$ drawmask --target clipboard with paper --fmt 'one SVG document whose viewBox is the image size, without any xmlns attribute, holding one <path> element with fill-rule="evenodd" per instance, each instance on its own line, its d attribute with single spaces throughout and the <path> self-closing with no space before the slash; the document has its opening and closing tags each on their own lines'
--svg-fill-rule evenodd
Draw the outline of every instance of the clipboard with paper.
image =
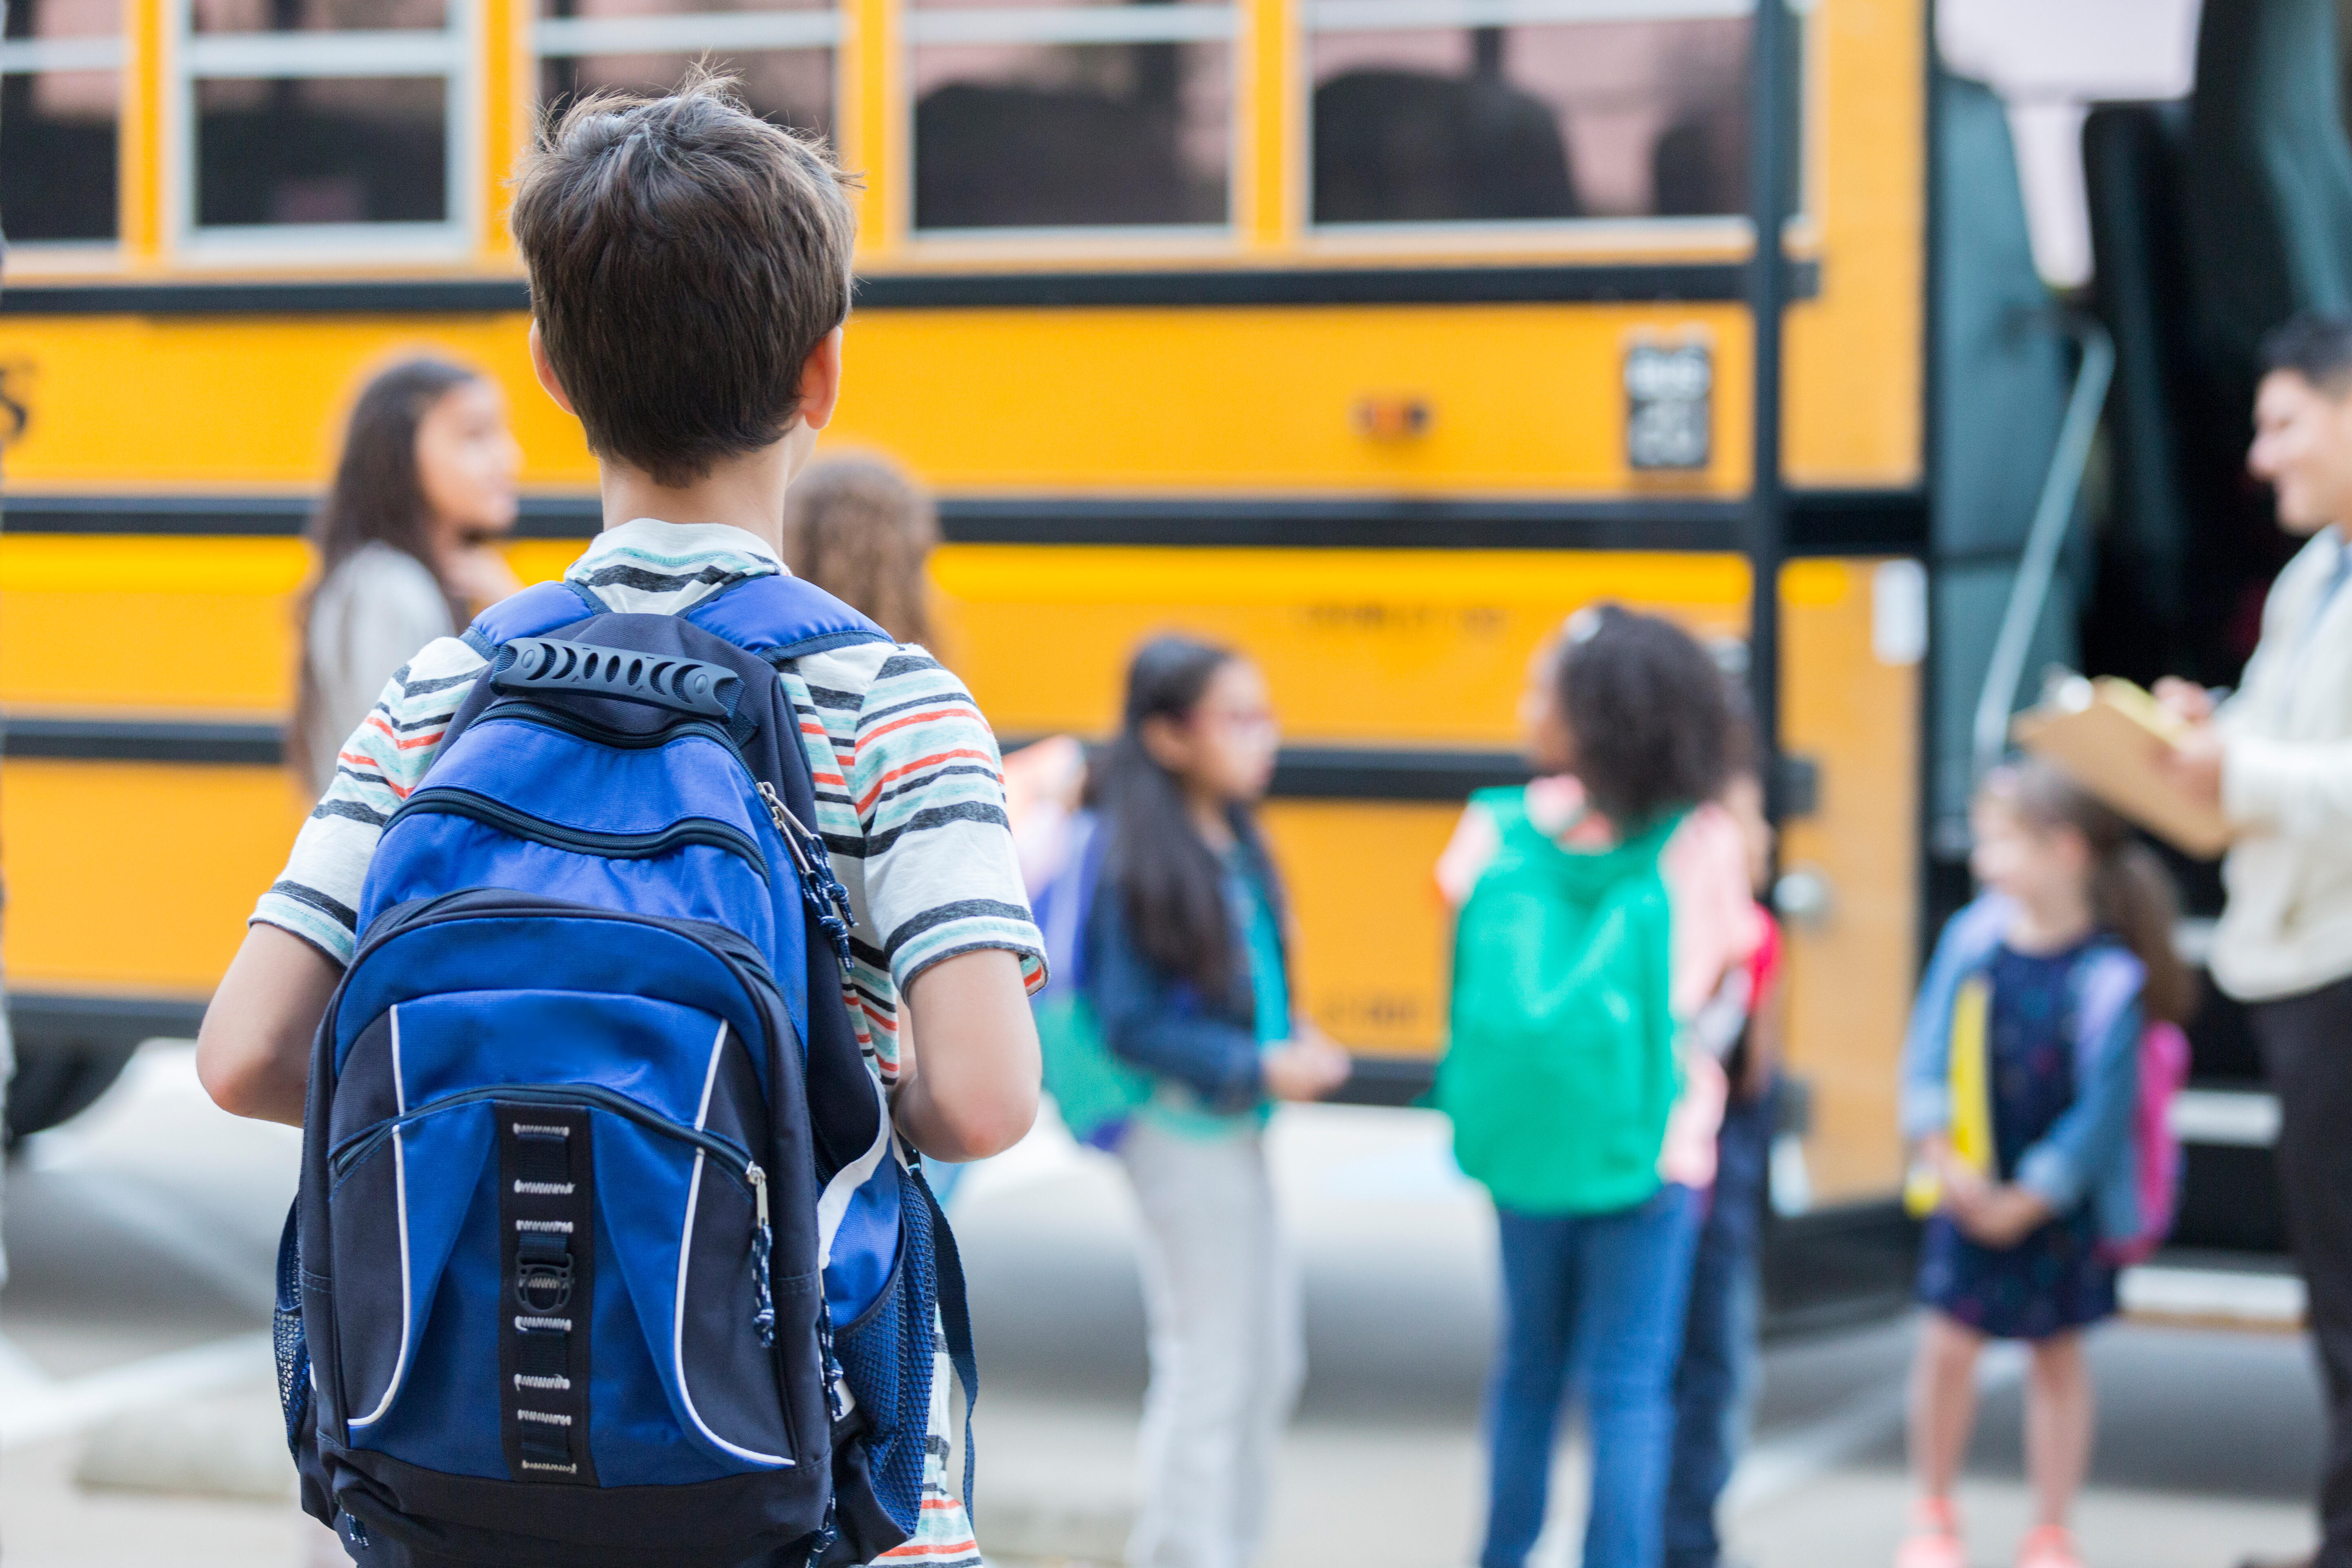
<svg viewBox="0 0 2352 1568">
<path fill-rule="evenodd" d="M 2194 858 L 2211 860 L 2227 848 L 2231 836 L 2231 826 L 2217 805 L 2184 792 L 2161 764 L 2165 752 L 2188 731 L 2188 726 L 2160 707 L 2148 692 L 2129 681 L 2113 678 L 2088 679 L 2077 676 L 2053 682 L 2041 705 L 2017 716 L 2011 731 L 2017 743 L 2061 769 L 2082 788 L 2130 821 Z"/>
</svg>

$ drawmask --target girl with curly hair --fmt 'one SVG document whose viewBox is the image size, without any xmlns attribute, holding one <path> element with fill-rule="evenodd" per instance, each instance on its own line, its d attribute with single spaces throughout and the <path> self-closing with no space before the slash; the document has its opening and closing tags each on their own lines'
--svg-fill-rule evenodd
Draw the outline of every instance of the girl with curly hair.
<svg viewBox="0 0 2352 1568">
<path fill-rule="evenodd" d="M 1594 1463 L 1584 1568 L 1658 1568 L 1674 1418 L 1673 1387 L 1694 1248 L 1722 1099 L 1722 1068 L 1685 1043 L 1686 1027 L 1759 942 L 1740 831 L 1712 801 L 1724 784 L 1732 713 L 1727 679 L 1695 639 L 1667 621 L 1610 605 L 1580 613 L 1537 662 L 1521 710 L 1533 784 L 1477 793 L 1439 868 L 1439 882 L 1458 908 L 1450 1047 L 1439 1070 L 1435 1102 L 1452 1117 L 1459 1164 L 1491 1192 L 1497 1211 L 1506 1317 L 1487 1406 L 1490 1495 L 1481 1568 L 1522 1568 L 1542 1526 L 1559 1406 L 1572 1363 L 1587 1404 Z"/>
</svg>

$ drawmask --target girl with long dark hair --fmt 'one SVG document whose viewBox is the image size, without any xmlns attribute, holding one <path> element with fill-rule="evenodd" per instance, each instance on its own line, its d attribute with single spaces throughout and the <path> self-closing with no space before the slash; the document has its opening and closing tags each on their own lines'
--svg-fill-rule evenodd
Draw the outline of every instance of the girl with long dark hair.
<svg viewBox="0 0 2352 1568">
<path fill-rule="evenodd" d="M 520 461 L 499 386 L 474 369 L 429 357 L 395 363 L 369 381 L 352 408 L 334 479 L 308 531 L 318 557 L 318 571 L 297 609 L 302 635 L 296 714 L 289 746 L 299 775 L 318 794 L 334 778 L 337 749 L 362 721 L 391 677 L 427 643 L 462 628 L 475 611 L 520 585 L 489 543 L 511 529 L 518 510 L 517 480 Z"/>
<path fill-rule="evenodd" d="M 1105 837 L 1099 879 L 1087 921 L 1085 992 L 1112 1053 L 1150 1075 L 1150 1093 L 1116 1140 L 1145 1222 L 1143 1268 L 1152 1367 L 1142 1438 L 1143 1500 L 1128 1559 L 1133 1568 L 1241 1568 L 1252 1559 L 1264 1524 L 1274 1453 L 1304 1373 L 1297 1291 L 1280 1241 L 1263 1138 L 1274 1100 L 1317 1100 L 1345 1081 L 1349 1059 L 1294 1010 L 1282 889 L 1254 814 L 1271 780 L 1278 737 L 1263 674 L 1234 650 L 1170 636 L 1141 647 L 1129 668 L 1122 728 L 1095 781 Z"/>
</svg>

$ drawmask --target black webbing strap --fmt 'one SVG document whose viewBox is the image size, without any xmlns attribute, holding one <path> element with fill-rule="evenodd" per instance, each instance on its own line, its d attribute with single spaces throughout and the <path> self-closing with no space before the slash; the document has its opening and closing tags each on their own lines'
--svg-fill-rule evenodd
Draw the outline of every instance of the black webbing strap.
<svg viewBox="0 0 2352 1568">
<path fill-rule="evenodd" d="M 934 1261 L 940 1314 L 952 1369 L 965 1392 L 963 1446 L 964 1459 L 961 1497 L 968 1519 L 972 1512 L 976 1458 L 971 1436 L 971 1414 L 979 1394 L 979 1381 L 965 1279 L 960 1252 L 943 1210 L 918 1164 L 910 1167 L 913 1182 L 929 1210 L 934 1243 Z"/>
<path fill-rule="evenodd" d="M 593 1157 L 586 1110 L 499 1102 L 497 1110 L 503 1255 L 499 1371 L 505 1445 L 510 1472 L 517 1481 L 595 1485 L 588 1444 L 591 1305 L 593 1300 Z"/>
</svg>

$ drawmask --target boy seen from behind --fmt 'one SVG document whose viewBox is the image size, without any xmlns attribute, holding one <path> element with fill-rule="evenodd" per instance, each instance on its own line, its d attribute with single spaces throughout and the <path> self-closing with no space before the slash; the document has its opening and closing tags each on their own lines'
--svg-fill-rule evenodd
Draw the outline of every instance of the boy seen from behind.
<svg viewBox="0 0 2352 1568">
<path fill-rule="evenodd" d="M 854 226 L 843 175 L 821 147 L 748 114 L 724 80 L 703 79 L 662 100 L 590 98 L 554 121 L 519 174 L 511 224 L 530 272 L 532 363 L 548 395 L 580 418 L 600 468 L 604 531 L 564 575 L 587 612 L 677 615 L 746 582 L 779 574 L 785 497 L 839 397 Z M 785 660 L 779 667 L 815 781 L 816 823 L 854 913 L 848 987 L 861 1042 L 905 1141 L 936 1159 L 967 1161 L 1005 1149 L 1027 1131 L 1036 1107 L 1040 1069 L 1026 992 L 1043 983 L 1044 962 L 1006 825 L 996 742 L 965 689 L 919 647 L 869 640 Z M 486 666 L 478 639 L 441 638 L 400 669 L 336 759 L 334 777 L 257 912 L 202 1027 L 198 1068 L 212 1097 L 232 1113 L 300 1124 L 313 1035 L 357 943 L 362 887 L 386 820 L 422 783 L 457 709 Z M 970 1524 L 950 1477 L 945 1357 L 935 1379 L 920 1529 L 891 1561 L 914 1565 L 976 1561 Z"/>
</svg>

